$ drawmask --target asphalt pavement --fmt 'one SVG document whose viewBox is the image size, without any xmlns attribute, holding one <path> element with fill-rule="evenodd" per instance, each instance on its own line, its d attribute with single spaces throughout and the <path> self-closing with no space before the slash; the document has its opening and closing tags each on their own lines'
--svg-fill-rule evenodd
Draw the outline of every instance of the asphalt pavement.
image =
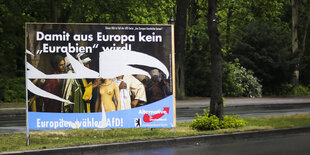
<svg viewBox="0 0 310 155">
<path fill-rule="evenodd" d="M 139 149 L 125 149 L 117 150 L 109 152 L 100 151 L 96 154 L 104 153 L 112 155 L 131 155 L 135 154 L 162 155 L 219 155 L 254 155 L 276 155 L 274 154 L 309 155 L 310 153 L 309 143 L 310 141 L 310 133 L 287 134 L 263 136 L 245 137 L 240 138 L 236 137 L 231 137 L 226 139 L 216 140 L 210 140 L 202 141 L 198 140 L 193 142 L 187 142 L 186 144 L 170 145 L 159 147 L 152 147 L 150 146 Z"/>
</svg>

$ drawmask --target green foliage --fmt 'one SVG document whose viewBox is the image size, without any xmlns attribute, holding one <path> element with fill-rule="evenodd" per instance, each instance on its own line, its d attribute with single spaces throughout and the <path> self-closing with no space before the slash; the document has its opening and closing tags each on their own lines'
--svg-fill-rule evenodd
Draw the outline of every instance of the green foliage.
<svg viewBox="0 0 310 155">
<path fill-rule="evenodd" d="M 241 77 L 235 74 L 241 73 L 240 72 L 240 65 L 239 67 L 232 63 L 224 63 L 223 68 L 223 90 L 224 96 L 228 96 L 235 97 L 244 95 L 245 89 L 240 82 L 242 80 L 240 79 L 236 79 Z"/>
<path fill-rule="evenodd" d="M 1 89 L 0 96 L 0 101 L 9 102 L 24 102 L 25 100 L 25 79 L 24 77 L 20 77 L 18 78 L 0 78 L 0 91 Z"/>
<path fill-rule="evenodd" d="M 281 19 L 291 16 L 287 14 L 287 7 L 290 6 L 290 2 L 286 0 L 269 1 L 263 0 L 249 0 L 245 1 L 235 0 L 222 0 L 218 2 L 218 22 L 218 26 L 220 33 L 221 40 L 223 44 L 222 48 L 229 50 L 233 42 L 234 38 L 234 34 L 238 33 L 241 27 L 248 24 L 250 22 L 256 21 L 267 22 L 273 22 L 274 25 L 277 25 L 277 23 L 281 23 Z"/>
<path fill-rule="evenodd" d="M 127 23 L 150 24 L 167 24 L 168 20 L 173 16 L 173 12 L 174 2 L 171 0 L 155 0 L 151 1 L 133 0 L 129 1 L 117 0 L 93 1 L 83 0 L 71 1 L 73 0 L 62 1 L 60 8 L 62 9 L 62 13 L 67 13 L 67 21 L 72 22 L 82 22 L 105 23 Z M 62 17 L 60 15 L 60 20 Z"/>
<path fill-rule="evenodd" d="M 194 118 L 197 118 L 193 120 L 191 126 L 193 129 L 202 130 L 213 130 L 220 129 L 220 122 L 219 118 L 214 115 L 209 116 L 209 112 L 208 111 L 204 111 L 204 112 L 203 116 L 200 116 L 200 115 L 196 113 L 196 117 Z"/>
<path fill-rule="evenodd" d="M 300 84 L 307 86 L 310 88 L 310 77 L 309 79 L 310 75 L 310 48 L 308 48 L 304 53 L 300 67 Z M 306 46 L 309 47 L 310 47 L 309 44 L 310 46 L 310 40 L 308 40 Z M 308 36 L 310 39 L 310 32 Z"/>
<path fill-rule="evenodd" d="M 196 117 L 195 118 L 190 125 L 193 129 L 200 130 L 212 130 L 230 128 L 234 128 L 241 127 L 246 125 L 246 123 L 244 120 L 239 118 L 240 117 L 236 115 L 232 116 L 225 115 L 223 116 L 223 120 L 221 120 L 217 117 L 215 115 L 211 115 L 209 111 L 210 110 L 204 110 L 203 114 L 201 117 L 200 115 L 196 113 Z"/>
<path fill-rule="evenodd" d="M 185 56 L 185 89 L 187 96 L 210 96 L 210 83 L 211 67 L 210 69 L 211 64 L 210 53 L 207 42 L 208 42 L 207 28 L 207 24 L 206 19 L 201 18 L 195 25 L 187 27 L 187 38 L 186 42 L 187 46 Z"/>
<path fill-rule="evenodd" d="M 230 62 L 225 62 L 223 66 L 223 93 L 227 96 L 236 97 L 240 96 L 249 97 L 261 97 L 262 95 L 262 86 L 259 82 L 259 80 L 255 77 L 253 72 L 241 66 L 238 59 L 237 60 L 236 58 L 234 63 Z"/>
<path fill-rule="evenodd" d="M 224 73 L 223 89 L 226 96 L 259 96 L 260 88 L 255 76 L 263 86 L 264 94 L 278 94 L 284 84 L 289 83 L 291 79 L 291 74 L 297 63 L 297 55 L 291 55 L 291 26 L 291 6 L 290 1 L 284 0 L 271 1 L 263 0 L 250 0 L 246 1 L 230 0 L 223 0 L 218 2 L 217 20 L 223 54 L 225 58 L 225 62 L 223 67 Z M 169 19 L 175 16 L 175 12 L 176 8 L 174 0 L 155 0 L 151 1 L 135 0 L 128 1 L 120 0 L 107 0 L 103 1 L 97 0 L 90 1 L 86 0 L 63 0 L 61 1 L 56 1 L 57 15 L 57 22 L 65 23 L 70 22 L 82 23 L 86 22 L 99 23 L 127 23 L 150 24 L 166 24 Z M 24 22 L 52 22 L 51 14 L 52 9 L 50 0 L 34 0 L 30 1 L 18 0 L 1 0 L 0 5 L 0 75 L 4 78 L 24 77 Z M 188 22 L 187 31 L 185 61 L 185 90 L 187 96 L 210 96 L 210 77 L 211 73 L 210 68 L 210 58 L 209 39 L 207 33 L 207 13 L 208 1 L 202 0 L 189 1 L 190 5 L 187 18 Z M 310 34 L 309 29 L 306 37 L 305 50 L 299 63 L 300 77 L 300 83 L 304 85 L 310 85 L 310 52 L 309 48 L 310 42 L 309 38 Z M 309 13 L 309 0 L 302 0 L 299 6 L 299 22 L 298 28 L 304 31 Z M 304 94 L 305 89 L 300 88 L 290 94 Z M 4 100 L 4 91 L 0 87 L 1 101 Z M 233 63 L 235 58 L 239 58 L 241 66 Z M 299 43 L 304 36 L 303 32 L 299 32 Z M 14 92 L 7 93 L 8 94 L 14 94 Z"/>
<path fill-rule="evenodd" d="M 296 115 L 291 115 L 273 116 L 268 116 L 256 118 L 245 118 L 245 119 L 248 123 L 247 122 L 247 126 L 263 126 L 271 128 L 293 128 L 305 126 L 309 126 L 310 120 L 309 114 L 294 114 Z"/>
<path fill-rule="evenodd" d="M 299 85 L 295 87 L 294 88 L 292 84 L 284 84 L 280 87 L 282 87 L 280 94 L 280 95 L 289 96 L 301 96 L 310 95 L 310 90 L 309 88 L 302 85 Z"/>
<path fill-rule="evenodd" d="M 25 22 L 56 22 L 52 18 L 51 12 L 54 10 L 50 0 L 35 0 L 31 1 L 17 0 L 0 0 L 0 73 L 1 77 L 0 92 L 0 101 L 5 101 L 9 102 L 14 101 L 19 101 L 24 99 L 24 88 L 15 90 L 23 85 L 24 87 L 24 82 L 16 80 L 16 77 L 24 77 L 25 63 L 24 57 L 25 55 Z M 67 22 L 78 23 L 88 22 L 97 23 L 127 23 L 150 24 L 167 24 L 169 19 L 173 16 L 173 11 L 175 3 L 173 0 L 155 0 L 151 1 L 135 0 L 128 1 L 120 0 L 104 0 L 106 1 L 96 0 L 92 1 L 86 0 L 64 0 L 60 1 L 54 1 L 57 15 L 57 22 L 61 23 L 69 23 Z"/>
<path fill-rule="evenodd" d="M 282 84 L 289 82 L 291 78 L 291 74 L 293 71 L 297 61 L 296 56 L 291 54 L 290 45 L 290 40 L 288 39 L 289 33 L 285 31 L 285 27 L 274 27 L 270 23 L 256 22 L 250 22 L 245 28 L 240 31 L 235 44 L 232 47 L 231 51 L 233 56 L 239 59 L 242 66 L 253 71 L 255 76 L 259 78 L 262 82 L 264 94 L 277 92 Z"/>
<path fill-rule="evenodd" d="M 293 88 L 293 90 L 287 95 L 295 96 L 299 96 L 310 95 L 310 89 L 307 87 L 300 85 L 296 86 L 298 87 Z"/>
<path fill-rule="evenodd" d="M 31 21 L 34 19 L 26 13 L 26 7 L 29 3 L 25 1 L 19 0 L 14 1 L 1 1 L 0 6 L 0 64 L 0 75 L 3 77 L 19 77 L 24 75 L 24 46 L 24 23 L 27 21 Z"/>
<path fill-rule="evenodd" d="M 300 70 L 300 84 L 307 86 L 310 88 L 310 77 L 309 79 L 310 73 L 310 38 L 310 26 L 309 28 L 310 25 L 308 25 L 308 30 L 306 28 L 310 15 L 310 10 L 309 12 L 310 6 L 310 0 L 302 0 L 304 1 L 299 1 L 299 11 L 300 17 L 298 17 L 299 24 L 298 28 L 304 31 L 306 31 L 307 30 L 307 33 L 305 32 L 298 33 L 302 35 L 299 35 L 300 43 L 306 43 L 305 44 L 305 45 L 299 68 Z M 306 39 L 305 42 L 304 41 L 300 39 Z"/>
<path fill-rule="evenodd" d="M 258 0 L 244 1 L 228 0 L 218 1 L 217 21 L 224 59 L 223 70 L 223 90 L 226 96 L 246 96 L 250 97 L 261 96 L 262 92 L 261 84 L 263 85 L 265 93 L 279 90 L 280 85 L 289 81 L 291 72 L 296 59 L 290 54 L 290 24 L 287 19 L 290 3 L 284 0 L 274 1 Z M 207 33 L 207 1 L 190 1 L 188 16 L 187 36 L 185 62 L 185 86 L 187 96 L 210 96 L 210 78 L 211 74 L 210 67 L 210 58 L 209 39 Z M 233 63 L 235 58 L 239 58 L 241 65 L 237 66 Z"/>
<path fill-rule="evenodd" d="M 174 5 L 175 5 L 173 0 L 162 0 L 144 1 L 137 0 L 133 1 L 130 1 L 132 6 L 128 8 L 128 14 L 130 19 L 133 23 L 148 24 L 168 24 L 168 20 L 172 17 L 173 17 L 173 13 L 172 13 Z"/>
</svg>

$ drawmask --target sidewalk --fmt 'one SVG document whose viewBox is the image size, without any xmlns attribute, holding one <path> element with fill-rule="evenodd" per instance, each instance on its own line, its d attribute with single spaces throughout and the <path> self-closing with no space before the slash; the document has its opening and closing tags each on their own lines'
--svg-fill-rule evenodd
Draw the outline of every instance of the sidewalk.
<svg viewBox="0 0 310 155">
<path fill-rule="evenodd" d="M 243 106 L 250 106 L 267 105 L 271 105 L 290 104 L 310 104 L 310 96 L 307 96 L 303 97 L 273 97 L 253 98 L 225 98 L 225 100 L 224 104 L 226 107 Z M 184 100 L 177 100 L 176 103 L 176 108 L 202 108 L 209 107 L 210 103 L 210 98 L 205 98 L 207 99 Z"/>
<path fill-rule="evenodd" d="M 303 97 L 274 97 L 252 98 L 225 98 L 224 106 L 228 107 L 247 106 L 271 105 L 275 105 L 296 104 L 310 104 L 310 96 L 305 96 Z M 209 107 L 210 103 L 210 98 L 206 98 L 202 99 L 180 100 L 176 100 L 176 108 L 179 109 L 202 108 L 206 108 Z M 0 116 L 3 115 L 21 115 L 25 114 L 25 110 L 26 108 L 24 104 L 15 104 L 11 105 L 7 104 L 3 105 L 4 104 L 0 104 Z"/>
</svg>

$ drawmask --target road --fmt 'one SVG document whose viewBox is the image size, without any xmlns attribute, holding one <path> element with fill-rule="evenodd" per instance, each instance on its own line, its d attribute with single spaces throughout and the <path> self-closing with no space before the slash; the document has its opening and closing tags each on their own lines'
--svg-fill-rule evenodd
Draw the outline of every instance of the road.
<svg viewBox="0 0 310 155">
<path fill-rule="evenodd" d="M 196 142 L 191 144 L 178 145 L 174 146 L 166 147 L 155 148 L 151 146 L 147 148 L 135 150 L 127 150 L 115 152 L 108 152 L 109 154 L 116 155 L 145 155 L 143 154 L 153 155 L 212 155 L 216 154 L 223 155 L 227 154 L 232 155 L 272 155 L 276 154 L 299 155 L 306 155 L 310 154 L 310 149 L 309 145 L 310 141 L 310 133 L 303 133 L 299 134 L 295 134 L 271 136 L 255 137 L 236 139 L 233 138 L 228 140 L 222 141 L 213 141 L 205 143 L 200 143 Z M 96 152 L 90 154 L 101 154 L 106 152 Z"/>
</svg>

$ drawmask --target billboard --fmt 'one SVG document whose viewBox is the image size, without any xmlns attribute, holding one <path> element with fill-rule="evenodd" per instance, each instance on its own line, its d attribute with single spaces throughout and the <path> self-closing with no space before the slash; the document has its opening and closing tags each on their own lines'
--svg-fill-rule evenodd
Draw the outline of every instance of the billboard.
<svg viewBox="0 0 310 155">
<path fill-rule="evenodd" d="M 26 23 L 26 71 L 27 125 L 28 129 L 49 129 L 104 128 L 170 128 L 175 127 L 175 105 L 173 77 L 174 67 L 173 25 L 140 25 L 108 24 L 65 24 L 43 23 Z"/>
</svg>

